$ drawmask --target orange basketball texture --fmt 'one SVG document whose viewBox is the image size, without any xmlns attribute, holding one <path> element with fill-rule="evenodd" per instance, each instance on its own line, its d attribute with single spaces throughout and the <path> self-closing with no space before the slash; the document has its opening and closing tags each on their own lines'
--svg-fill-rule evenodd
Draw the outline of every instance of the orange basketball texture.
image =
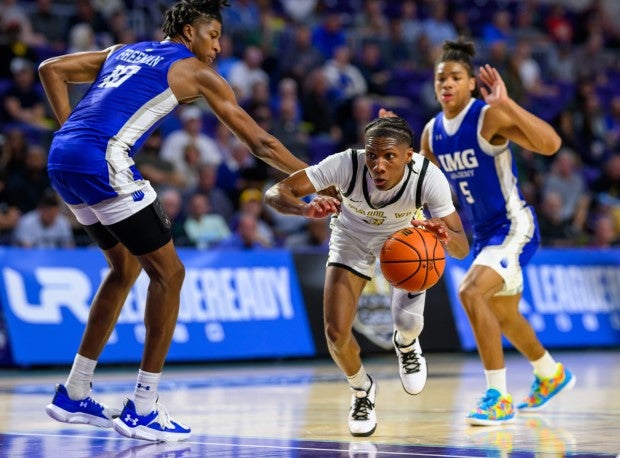
<svg viewBox="0 0 620 458">
<path fill-rule="evenodd" d="M 445 268 L 445 252 L 442 245 L 433 233 L 425 229 L 414 227 L 409 227 L 400 230 L 391 235 L 383 244 L 380 254 L 380 265 L 384 278 L 394 287 L 411 292 L 423 291 L 435 285 L 441 277 Z"/>
</svg>

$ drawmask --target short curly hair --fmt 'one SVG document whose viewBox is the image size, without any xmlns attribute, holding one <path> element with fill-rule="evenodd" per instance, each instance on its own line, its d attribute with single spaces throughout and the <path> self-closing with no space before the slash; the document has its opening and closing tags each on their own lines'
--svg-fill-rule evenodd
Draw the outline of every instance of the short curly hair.
<svg viewBox="0 0 620 458">
<path fill-rule="evenodd" d="M 400 117 L 381 117 L 373 120 L 366 125 L 364 132 L 366 138 L 373 136 L 378 137 L 388 137 L 396 139 L 398 143 L 405 144 L 408 146 L 413 147 L 413 139 L 414 135 L 406 120 Z"/>
<path fill-rule="evenodd" d="M 172 6 L 165 14 L 165 19 L 161 29 L 166 36 L 171 38 L 182 34 L 182 29 L 185 24 L 189 24 L 193 25 L 197 22 L 202 20 L 207 21 L 216 20 L 222 23 L 222 8 L 230 6 L 229 0 L 181 0 Z"/>
</svg>

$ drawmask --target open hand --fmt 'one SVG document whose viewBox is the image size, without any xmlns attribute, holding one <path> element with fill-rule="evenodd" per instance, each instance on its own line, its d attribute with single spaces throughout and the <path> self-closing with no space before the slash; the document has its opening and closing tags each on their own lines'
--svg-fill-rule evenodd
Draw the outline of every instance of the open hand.
<svg viewBox="0 0 620 458">
<path fill-rule="evenodd" d="M 480 87 L 480 91 L 486 103 L 491 106 L 506 102 L 508 98 L 507 90 L 504 82 L 498 71 L 493 67 L 487 64 L 481 68 L 480 66 L 479 79 L 485 85 Z"/>
<path fill-rule="evenodd" d="M 430 231 L 437 237 L 439 241 L 443 243 L 447 243 L 450 238 L 447 226 L 441 219 L 437 218 L 433 218 L 425 220 L 412 220 L 411 223 L 414 227 L 422 227 Z"/>
<path fill-rule="evenodd" d="M 340 210 L 340 200 L 331 196 L 323 195 L 316 195 L 309 204 L 308 203 L 303 212 L 303 216 L 310 218 L 323 218 L 332 214 L 338 213 Z"/>
</svg>

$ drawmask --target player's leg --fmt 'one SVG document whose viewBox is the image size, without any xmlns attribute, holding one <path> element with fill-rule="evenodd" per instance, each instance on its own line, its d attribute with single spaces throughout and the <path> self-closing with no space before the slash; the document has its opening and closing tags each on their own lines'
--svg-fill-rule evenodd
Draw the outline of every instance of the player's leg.
<svg viewBox="0 0 620 458">
<path fill-rule="evenodd" d="M 474 264 L 467 273 L 459 290 L 459 295 L 471 325 L 476 340 L 478 352 L 483 363 L 487 385 L 487 390 L 476 406 L 467 416 L 468 423 L 475 425 L 494 425 L 514 421 L 514 410 L 511 396 L 507 393 L 506 380 L 506 371 L 499 323 L 490 306 L 491 297 L 503 288 L 504 280 L 496 271 L 485 265 Z"/>
<path fill-rule="evenodd" d="M 531 325 L 518 309 L 521 293 L 515 295 L 505 296 L 499 295 L 492 298 L 490 304 L 500 324 L 503 333 L 519 352 L 525 356 L 533 367 L 534 377 L 529 393 L 517 406 L 520 411 L 536 411 L 545 407 L 550 400 L 560 393 L 569 391 L 574 386 L 576 379 L 574 375 L 560 363 L 556 361 L 541 343 Z"/>
<path fill-rule="evenodd" d="M 357 303 L 367 280 L 340 266 L 328 265 L 326 272 L 324 294 L 324 325 L 328 348 L 331 356 L 334 361 L 346 376 L 350 386 L 352 395 L 348 419 L 350 433 L 354 436 L 369 436 L 375 431 L 377 423 L 375 410 L 376 384 L 366 372 L 361 360 L 359 345 L 352 331 L 353 323 L 357 309 Z"/>
<path fill-rule="evenodd" d="M 189 427 L 171 418 L 164 407 L 158 401 L 158 388 L 166 356 L 169 349 L 176 324 L 180 302 L 180 293 L 185 271 L 172 242 L 170 230 L 170 222 L 156 199 L 154 202 L 130 217 L 108 226 L 111 232 L 136 256 L 149 279 L 145 310 L 145 324 L 146 330 L 144 350 L 133 399 L 127 401 L 119 418 L 115 420 L 113 426 L 117 431 L 125 436 L 154 441 L 175 441 L 188 438 L 192 432 Z"/>
<path fill-rule="evenodd" d="M 391 311 L 395 329 L 393 337 L 393 343 L 399 363 L 399 372 L 403 388 L 408 393 L 413 395 L 418 394 L 423 390 L 427 377 L 427 369 L 426 360 L 422 353 L 419 336 L 423 330 L 424 322 L 425 291 L 413 294 L 403 290 L 392 288 L 391 301 Z"/>
</svg>

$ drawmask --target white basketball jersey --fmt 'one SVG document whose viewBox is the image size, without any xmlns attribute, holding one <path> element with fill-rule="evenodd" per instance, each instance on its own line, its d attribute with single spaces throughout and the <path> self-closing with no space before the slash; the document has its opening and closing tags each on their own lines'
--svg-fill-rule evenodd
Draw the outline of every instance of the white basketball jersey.
<svg viewBox="0 0 620 458">
<path fill-rule="evenodd" d="M 409 226 L 410 221 L 415 217 L 418 209 L 424 207 L 432 217 L 440 218 L 449 215 L 455 211 L 449 184 L 447 179 L 438 167 L 420 155 L 414 154 L 410 166 L 406 167 L 404 175 L 400 182 L 390 190 L 379 190 L 375 187 L 365 164 L 365 151 L 352 149 L 329 156 L 319 163 L 306 169 L 307 175 L 314 186 L 318 190 L 334 186 L 340 189 L 343 196 L 341 211 L 337 218 L 342 227 L 359 236 L 374 237 L 381 235 L 388 236 L 400 229 Z"/>
</svg>

